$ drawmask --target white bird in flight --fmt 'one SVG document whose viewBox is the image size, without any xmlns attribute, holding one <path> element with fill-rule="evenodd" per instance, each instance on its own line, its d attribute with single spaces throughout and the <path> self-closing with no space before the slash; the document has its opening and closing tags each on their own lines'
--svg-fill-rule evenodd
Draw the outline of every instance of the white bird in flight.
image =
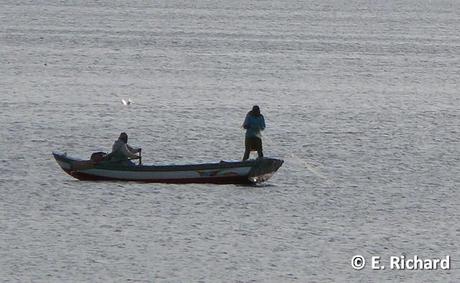
<svg viewBox="0 0 460 283">
<path fill-rule="evenodd" d="M 128 100 L 122 99 L 123 106 L 124 104 L 126 106 L 131 104 L 132 102 L 129 97 Z"/>
</svg>

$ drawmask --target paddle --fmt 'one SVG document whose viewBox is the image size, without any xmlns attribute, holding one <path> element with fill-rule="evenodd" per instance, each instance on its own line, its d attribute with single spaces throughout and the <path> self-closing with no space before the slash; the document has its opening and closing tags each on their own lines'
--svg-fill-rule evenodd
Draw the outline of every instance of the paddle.
<svg viewBox="0 0 460 283">
<path fill-rule="evenodd" d="M 142 165 L 142 155 L 141 154 L 142 150 L 143 149 L 139 148 L 139 165 Z"/>
</svg>

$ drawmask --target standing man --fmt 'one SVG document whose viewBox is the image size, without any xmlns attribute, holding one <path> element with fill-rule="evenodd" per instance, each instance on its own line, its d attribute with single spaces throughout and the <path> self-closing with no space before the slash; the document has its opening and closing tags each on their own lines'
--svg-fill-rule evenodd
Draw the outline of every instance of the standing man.
<svg viewBox="0 0 460 283">
<path fill-rule="evenodd" d="M 249 111 L 247 115 L 243 124 L 243 128 L 246 129 L 245 140 L 245 152 L 243 157 L 243 161 L 248 159 L 251 151 L 257 151 L 259 159 L 263 157 L 262 138 L 261 131 L 265 129 L 265 123 L 264 116 L 260 112 L 260 106 L 254 105 L 251 111 Z"/>
</svg>

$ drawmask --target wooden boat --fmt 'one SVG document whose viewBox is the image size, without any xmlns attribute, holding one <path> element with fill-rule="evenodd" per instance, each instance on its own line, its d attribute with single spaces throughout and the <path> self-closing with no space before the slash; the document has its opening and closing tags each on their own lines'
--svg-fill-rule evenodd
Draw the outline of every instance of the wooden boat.
<svg viewBox="0 0 460 283">
<path fill-rule="evenodd" d="M 160 183 L 203 183 L 226 184 L 242 184 L 259 183 L 267 180 L 283 165 L 283 160 L 272 158 L 261 158 L 253 160 L 239 161 L 222 161 L 215 163 L 192 164 L 186 165 L 125 165 L 106 161 L 84 160 L 73 158 L 61 153 L 53 152 L 53 155 L 60 167 L 67 173 L 73 177 L 80 180 L 99 180 L 130 181 Z"/>
</svg>

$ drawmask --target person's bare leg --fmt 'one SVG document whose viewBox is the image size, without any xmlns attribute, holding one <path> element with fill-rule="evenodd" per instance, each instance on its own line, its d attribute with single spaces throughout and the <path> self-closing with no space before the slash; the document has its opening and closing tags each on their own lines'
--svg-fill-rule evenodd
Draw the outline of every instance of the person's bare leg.
<svg viewBox="0 0 460 283">
<path fill-rule="evenodd" d="M 262 149 L 260 149 L 256 152 L 258 152 L 258 157 L 261 158 L 263 157 L 263 153 Z"/>
</svg>

